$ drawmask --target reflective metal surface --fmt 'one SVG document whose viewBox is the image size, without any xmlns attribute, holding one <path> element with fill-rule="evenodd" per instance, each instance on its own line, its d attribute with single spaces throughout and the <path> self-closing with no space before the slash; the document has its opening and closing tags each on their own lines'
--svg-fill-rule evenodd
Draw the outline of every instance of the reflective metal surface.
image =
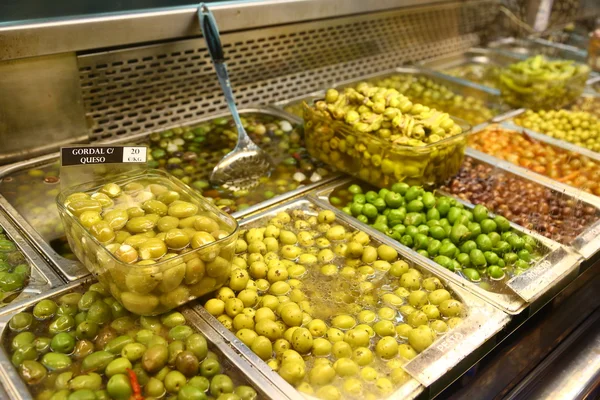
<svg viewBox="0 0 600 400">
<path fill-rule="evenodd" d="M 359 230 L 366 232 L 371 238 L 371 243 L 375 245 L 386 244 L 395 248 L 401 257 L 413 267 L 437 277 L 451 290 L 455 292 L 467 309 L 467 314 L 460 325 L 447 333 L 405 365 L 404 369 L 419 383 L 424 386 L 430 386 L 467 356 L 477 352 L 483 344 L 490 340 L 508 323 L 509 317 L 472 294 L 462 283 L 457 283 L 448 279 L 429 261 L 370 227 L 364 225 L 332 206 L 316 198 L 310 198 L 306 196 L 277 205 L 245 218 L 240 223 L 241 230 L 257 226 L 264 226 L 264 223 L 279 212 L 296 209 L 301 209 L 315 216 L 321 208 L 334 211 L 338 223 L 354 231 Z M 222 335 L 230 338 L 232 344 L 237 348 L 246 349 L 245 345 L 230 332 L 222 326 L 218 320 L 209 314 L 201 307 L 193 307 L 215 327 L 220 327 Z M 389 397 L 399 399 L 416 395 L 414 383 L 409 382 Z M 266 375 L 275 383 L 277 374 L 267 367 Z M 256 365 L 263 369 L 267 365 L 255 356 Z"/>
<path fill-rule="evenodd" d="M 13 226 L 0 206 L 0 225 L 7 234 L 11 241 L 15 243 L 18 248 L 25 257 L 31 268 L 30 282 L 24 289 L 7 307 L 13 307 L 28 301 L 29 298 L 35 297 L 57 287 L 64 285 L 62 280 L 38 254 L 18 230 Z M 0 309 L 0 315 L 6 308 Z"/>
<path fill-rule="evenodd" d="M 600 395 L 600 309 L 589 317 L 551 353 L 516 387 L 507 395 L 506 400 L 527 399 L 554 400 L 592 399 Z"/>
<path fill-rule="evenodd" d="M 509 392 L 524 379 L 554 349 L 596 310 L 600 307 L 600 264 L 597 259 L 593 261 L 587 260 L 582 267 L 585 271 L 527 321 L 516 317 L 505 330 L 502 342 L 479 362 L 472 367 L 466 374 L 441 393 L 440 398 L 456 400 L 489 399 L 505 399 Z M 577 377 L 576 370 L 570 375 L 571 385 L 576 385 Z M 524 399 L 538 399 L 525 395 Z M 557 367 L 562 366 L 556 362 Z M 543 375 L 539 378 L 545 380 Z"/>
<path fill-rule="evenodd" d="M 186 318 L 187 324 L 205 336 L 210 350 L 214 352 L 219 356 L 219 360 L 224 366 L 224 370 L 230 372 L 256 389 L 261 398 L 272 399 L 294 399 L 301 400 L 300 396 L 291 395 L 282 387 L 275 385 L 256 370 L 243 354 L 230 347 L 227 341 L 219 332 L 215 330 L 186 305 L 178 309 Z M 8 354 L 2 345 L 0 349 L 0 381 L 9 398 L 15 400 L 33 399 L 27 387 L 21 379 L 17 370 L 13 367 Z M 54 298 L 71 291 L 84 288 L 95 280 L 90 279 L 82 279 L 48 292 L 43 295 L 16 306 L 11 307 L 7 312 L 0 316 L 0 338 L 3 343 L 8 331 L 8 323 L 14 314 L 32 307 L 40 300 Z"/>
<path fill-rule="evenodd" d="M 509 314 L 518 314 L 534 302 L 538 304 L 546 302 L 545 295 L 551 290 L 558 290 L 568 283 L 577 273 L 581 260 L 581 256 L 574 252 L 547 238 L 511 222 L 511 227 L 517 231 L 531 236 L 537 240 L 544 254 L 537 264 L 523 273 L 512 278 L 506 285 L 513 290 L 506 293 L 497 293 L 484 290 L 476 284 L 467 280 L 432 261 L 413 250 L 386 236 L 381 238 L 389 244 L 408 252 L 418 259 L 420 264 L 427 264 L 447 280 L 462 286 Z M 320 204 L 329 204 L 329 196 L 337 188 L 348 185 L 351 179 L 337 181 L 308 193 L 311 198 L 319 199 Z M 373 229 L 357 221 L 361 228 L 377 232 Z M 471 209 L 473 204 L 457 199 Z M 547 276 L 543 279 L 537 279 L 541 276 Z"/>
<path fill-rule="evenodd" d="M 63 54 L 36 58 L 23 59 L 0 63 L 0 164 L 6 163 L 58 150 L 61 145 L 77 141 L 81 142 L 87 139 L 87 130 L 81 93 L 77 79 L 78 75 L 77 59 L 74 53 Z M 28 132 L 28 135 L 14 135 L 20 132 Z"/>
<path fill-rule="evenodd" d="M 460 3 L 447 3 L 432 7 L 418 7 L 311 22 L 222 34 L 221 38 L 237 101 L 239 107 L 278 102 L 320 89 L 329 83 L 368 74 L 426 58 L 463 51 L 479 42 L 479 34 L 495 16 L 491 0 Z M 227 106 L 223 98 L 203 39 L 188 39 L 172 42 L 82 54 L 78 58 L 80 83 L 87 117 L 91 124 L 91 138 L 96 140 L 148 131 L 176 123 L 182 124 L 225 110 Z M 220 29 L 222 19 L 215 13 Z M 432 23 L 438 28 L 430 30 Z"/>
<path fill-rule="evenodd" d="M 137 43 L 182 38 L 199 35 L 200 31 L 196 18 L 196 7 L 181 7 L 150 12 L 133 13 L 20 25 L 5 26 L 0 29 L 0 60 L 7 59 L 123 45 Z M 265 1 L 229 2 L 211 6 L 216 18 L 219 22 L 220 29 L 224 32 L 313 20 L 380 11 L 399 7 L 420 6 L 430 3 L 451 3 L 451 0 L 422 1 L 416 0 L 374 0 L 367 2 L 350 2 L 343 0 L 324 1 L 314 0 L 293 0 L 282 2 L 275 0 Z"/>
</svg>

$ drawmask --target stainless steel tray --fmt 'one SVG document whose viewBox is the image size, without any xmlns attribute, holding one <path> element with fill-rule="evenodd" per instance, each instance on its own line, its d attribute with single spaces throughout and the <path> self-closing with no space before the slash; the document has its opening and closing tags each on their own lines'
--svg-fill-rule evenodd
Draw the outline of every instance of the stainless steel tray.
<svg viewBox="0 0 600 400">
<path fill-rule="evenodd" d="M 0 205 L 15 222 L 23 232 L 30 237 L 35 246 L 44 254 L 68 281 L 74 281 L 90 274 L 80 262 L 67 259 L 58 254 L 44 238 L 6 198 L 0 194 Z M 285 200 L 296 197 L 307 191 L 332 181 L 339 177 L 338 173 L 330 172 L 330 174 L 319 181 L 299 187 L 296 189 L 254 205 L 243 210 L 237 211 L 232 214 L 235 218 L 240 218 L 261 209 Z M 46 167 L 60 160 L 60 153 L 55 153 L 26 161 L 13 164 L 0 168 L 0 185 L 2 180 L 14 173 L 25 171 L 34 168 Z M 240 114 L 255 113 L 260 113 L 285 119 L 300 125 L 303 121 L 297 117 L 271 107 L 256 107 L 240 109 Z M 121 138 L 105 143 L 113 144 L 138 143 L 145 140 L 150 134 L 181 126 L 177 124 L 170 126 L 164 126 L 159 129 Z M 228 113 L 221 113 L 196 120 L 185 125 L 193 125 L 229 115 Z M 54 217 L 56 224 L 61 224 L 57 209 Z M 275 144 L 270 146 L 272 151 L 278 151 Z M 51 207 L 56 208 L 52 199 Z"/>
<path fill-rule="evenodd" d="M 301 209 L 314 215 L 321 209 L 331 210 L 336 214 L 337 222 L 353 230 L 361 230 L 371 235 L 372 243 L 392 245 L 406 261 L 414 267 L 438 277 L 459 297 L 467 309 L 467 314 L 462 323 L 439 339 L 431 346 L 405 365 L 404 368 L 414 379 L 405 384 L 389 397 L 389 399 L 413 398 L 427 387 L 435 383 L 467 356 L 478 357 L 478 351 L 483 351 L 482 344 L 495 341 L 495 335 L 509 322 L 509 317 L 496 308 L 492 307 L 464 288 L 465 284 L 446 279 L 432 263 L 371 228 L 367 227 L 340 211 L 316 199 L 305 196 L 272 207 L 242 220 L 240 224 L 242 229 L 263 225 L 269 219 L 278 212 L 295 209 Z M 195 306 L 194 309 L 227 339 L 239 352 L 248 351 L 247 347 L 201 306 Z M 278 382 L 278 376 L 259 357 L 255 356 L 249 360 L 273 382 Z"/>
<path fill-rule="evenodd" d="M 38 254 L 18 230 L 9 220 L 4 211 L 0 209 L 0 225 L 8 236 L 15 244 L 24 256 L 31 268 L 30 282 L 16 298 L 5 306 L 8 307 L 21 304 L 31 298 L 35 297 L 52 289 L 63 285 L 64 283 L 60 278 Z M 4 312 L 4 308 L 0 310 L 0 314 Z"/>
<path fill-rule="evenodd" d="M 521 57 L 526 58 L 541 54 L 553 58 L 571 60 L 586 64 L 587 52 L 572 46 L 553 42 L 543 39 L 522 39 L 509 37 L 488 43 L 488 47 L 494 49 Z"/>
<path fill-rule="evenodd" d="M 515 55 L 503 53 L 489 49 L 479 48 L 472 48 L 467 51 L 437 58 L 426 60 L 419 64 L 423 67 L 445 73 L 449 70 L 453 68 L 471 65 L 486 69 L 490 69 L 496 67 L 504 67 L 523 59 Z M 478 84 L 492 88 L 499 95 L 499 90 L 480 82 L 474 81 Z M 460 77 L 462 79 L 468 79 Z"/>
<path fill-rule="evenodd" d="M 287 393 L 285 389 L 275 385 L 261 374 L 246 358 L 244 354 L 231 347 L 226 339 L 195 312 L 185 306 L 178 310 L 183 313 L 186 318 L 188 325 L 205 336 L 209 344 L 209 349 L 218 354 L 219 359 L 225 370 L 230 372 L 240 382 L 246 383 L 255 388 L 262 399 L 288 399 L 301 400 L 302 397 Z M 33 399 L 26 384 L 22 381 L 17 371 L 13 366 L 3 345 L 0 351 L 0 381 L 9 398 L 16 400 Z M 53 298 L 77 289 L 81 289 L 89 283 L 95 282 L 91 279 L 82 279 L 48 292 L 44 295 L 15 307 L 11 307 L 11 312 L 0 316 L 0 337 L 3 343 L 8 330 L 8 322 L 13 315 L 31 307 L 42 299 Z"/>
<path fill-rule="evenodd" d="M 536 265 L 532 267 L 525 272 L 510 279 L 506 284 L 509 293 L 497 293 L 484 290 L 476 284 L 444 268 L 433 261 L 419 254 L 415 251 L 380 233 L 378 236 L 387 243 L 402 249 L 404 253 L 410 253 L 421 265 L 426 264 L 438 274 L 448 281 L 461 285 L 510 315 L 518 314 L 535 302 L 534 309 L 545 301 L 551 289 L 562 287 L 575 277 L 578 272 L 581 261 L 581 256 L 569 249 L 547 238 L 511 222 L 511 227 L 519 232 L 532 236 L 545 251 L 543 256 Z M 329 196 L 336 189 L 353 181 L 352 179 L 344 179 L 332 183 L 309 193 L 309 198 L 318 199 L 319 203 L 324 205 L 331 209 L 336 208 L 329 203 Z M 373 232 L 377 232 L 372 228 L 355 220 L 363 230 L 368 229 Z M 472 204 L 457 199 L 471 209 Z M 340 210 L 336 211 L 343 214 Z"/>
<path fill-rule="evenodd" d="M 540 185 L 554 192 L 578 202 L 580 202 L 595 209 L 600 213 L 600 198 L 574 188 L 533 172 L 524 168 L 468 147 L 465 154 L 479 162 L 487 164 L 505 173 L 519 177 L 532 182 L 533 184 Z M 571 247 L 584 257 L 585 259 L 589 259 L 600 250 L 600 219 L 594 223 L 588 226 L 569 244 L 562 243 Z M 449 196 L 457 197 L 451 194 Z"/>
<path fill-rule="evenodd" d="M 409 75 L 419 77 L 424 77 L 432 81 L 445 86 L 457 95 L 468 97 L 472 97 L 481 100 L 487 108 L 491 110 L 495 115 L 499 115 L 508 111 L 509 107 L 503 103 L 498 91 L 494 89 L 484 86 L 459 78 L 421 67 L 417 66 L 413 67 L 400 67 L 350 80 L 338 82 L 335 83 L 334 87 L 341 88 L 352 86 L 360 82 L 382 79 L 398 75 Z M 454 115 L 451 111 L 443 110 L 457 117 L 464 118 L 460 115 Z"/>
</svg>

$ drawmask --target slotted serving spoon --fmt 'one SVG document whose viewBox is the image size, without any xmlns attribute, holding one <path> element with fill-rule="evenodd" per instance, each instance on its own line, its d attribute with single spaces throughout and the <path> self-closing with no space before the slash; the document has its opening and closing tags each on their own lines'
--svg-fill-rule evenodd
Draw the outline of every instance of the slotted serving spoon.
<svg viewBox="0 0 600 400">
<path fill-rule="evenodd" d="M 242 124 L 235 102 L 227 70 L 219 33 L 215 19 L 212 13 L 205 4 L 201 3 L 197 11 L 200 25 L 206 43 L 228 106 L 234 120 L 238 134 L 238 140 L 235 148 L 222 159 L 214 168 L 210 177 L 210 181 L 233 191 L 248 189 L 258 185 L 260 178 L 268 174 L 272 164 L 267 153 L 260 149 L 249 137 Z"/>
</svg>

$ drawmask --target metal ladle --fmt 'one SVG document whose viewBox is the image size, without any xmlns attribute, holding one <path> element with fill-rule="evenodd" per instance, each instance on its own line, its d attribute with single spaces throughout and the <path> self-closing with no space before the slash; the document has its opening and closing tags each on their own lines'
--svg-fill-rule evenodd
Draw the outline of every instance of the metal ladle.
<svg viewBox="0 0 600 400">
<path fill-rule="evenodd" d="M 260 178 L 268 174 L 272 165 L 268 154 L 259 148 L 250 138 L 243 127 L 235 102 L 227 70 L 219 33 L 215 19 L 212 13 L 205 4 L 201 3 L 197 11 L 200 25 L 204 37 L 222 89 L 228 106 L 234 120 L 238 134 L 238 140 L 235 148 L 222 159 L 214 168 L 210 177 L 210 181 L 233 191 L 248 189 L 258 185 Z"/>
</svg>

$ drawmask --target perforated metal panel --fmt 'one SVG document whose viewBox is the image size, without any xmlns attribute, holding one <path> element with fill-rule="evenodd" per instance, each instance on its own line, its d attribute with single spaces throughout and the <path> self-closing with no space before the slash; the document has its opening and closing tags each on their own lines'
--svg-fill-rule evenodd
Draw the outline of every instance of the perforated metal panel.
<svg viewBox="0 0 600 400">
<path fill-rule="evenodd" d="M 478 1 L 469 3 L 453 3 L 441 6 L 388 12 L 223 35 L 222 39 L 237 100 L 239 106 L 271 103 L 311 92 L 333 82 L 357 77 L 415 61 L 465 50 L 479 43 L 479 34 L 491 23 L 497 12 L 496 1 Z M 213 114 L 226 108 L 203 39 L 194 39 L 158 45 L 79 56 L 80 78 L 87 118 L 91 126 L 91 136 L 97 140 L 186 122 L 208 114 Z"/>
</svg>

